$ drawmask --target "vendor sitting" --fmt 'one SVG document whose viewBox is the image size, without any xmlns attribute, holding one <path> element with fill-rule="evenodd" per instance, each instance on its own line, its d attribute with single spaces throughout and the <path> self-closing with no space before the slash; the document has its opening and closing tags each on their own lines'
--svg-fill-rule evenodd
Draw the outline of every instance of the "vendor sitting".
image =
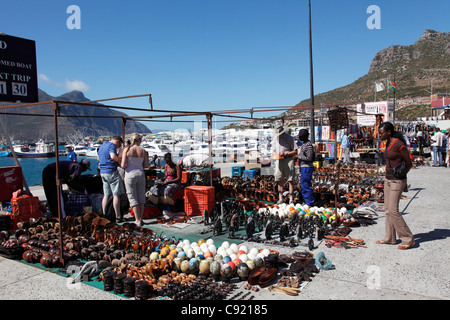
<svg viewBox="0 0 450 320">
<path fill-rule="evenodd" d="M 171 153 L 164 154 L 164 159 L 166 163 L 164 167 L 165 174 L 163 179 L 156 181 L 154 186 L 147 192 L 147 196 L 150 201 L 154 204 L 163 203 L 171 205 L 174 205 L 173 194 L 181 188 L 181 169 L 179 165 L 173 162 Z"/>
</svg>

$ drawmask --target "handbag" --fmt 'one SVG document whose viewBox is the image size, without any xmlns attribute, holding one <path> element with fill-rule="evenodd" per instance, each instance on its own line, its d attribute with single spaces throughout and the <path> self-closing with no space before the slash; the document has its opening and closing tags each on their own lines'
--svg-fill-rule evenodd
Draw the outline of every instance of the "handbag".
<svg viewBox="0 0 450 320">
<path fill-rule="evenodd" d="M 394 176 L 399 179 L 405 179 L 407 178 L 407 174 L 405 161 L 402 161 L 399 165 L 393 168 L 391 168 Z"/>
</svg>

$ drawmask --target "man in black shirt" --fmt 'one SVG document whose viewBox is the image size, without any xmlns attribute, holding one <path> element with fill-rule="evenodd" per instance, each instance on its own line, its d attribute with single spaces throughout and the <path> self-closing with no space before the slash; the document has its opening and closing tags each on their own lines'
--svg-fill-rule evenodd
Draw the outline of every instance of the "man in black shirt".
<svg viewBox="0 0 450 320">
<path fill-rule="evenodd" d="M 62 183 L 66 184 L 70 187 L 79 191 L 84 191 L 84 187 L 79 183 L 79 178 L 83 172 L 89 169 L 90 171 L 90 162 L 84 158 L 81 162 L 63 161 L 59 161 L 59 175 Z M 58 207 L 57 197 L 56 174 L 56 163 L 52 163 L 45 167 L 42 174 L 43 185 L 48 207 L 53 216 L 57 217 Z"/>
<path fill-rule="evenodd" d="M 308 139 L 309 133 L 306 129 L 301 129 L 299 133 L 299 140 L 303 142 L 301 146 L 298 150 L 298 156 L 301 176 L 300 177 L 300 183 L 301 193 L 304 201 L 308 206 L 312 206 L 315 201 L 314 194 L 312 188 L 312 177 L 314 168 L 313 166 L 314 156 L 315 158 L 314 148 L 310 140 Z"/>
</svg>

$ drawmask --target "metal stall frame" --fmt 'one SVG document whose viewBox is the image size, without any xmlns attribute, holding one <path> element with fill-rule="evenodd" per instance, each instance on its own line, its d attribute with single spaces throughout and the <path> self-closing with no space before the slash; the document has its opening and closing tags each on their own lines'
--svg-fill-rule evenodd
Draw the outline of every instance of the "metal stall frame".
<svg viewBox="0 0 450 320">
<path fill-rule="evenodd" d="M 14 104 L 0 107 L 0 110 L 40 105 L 51 105 L 53 115 L 45 114 L 5 113 L 3 115 L 15 115 L 41 117 L 53 117 L 54 131 L 55 138 L 54 139 L 55 147 L 58 148 L 59 144 L 58 121 L 58 117 L 80 117 L 121 119 L 122 138 L 125 138 L 125 129 L 127 121 L 131 120 L 136 121 L 174 122 L 172 118 L 196 116 L 205 116 L 207 121 L 209 154 L 209 164 L 210 174 L 211 178 L 213 165 L 212 156 L 212 143 L 213 139 L 212 132 L 212 123 L 214 117 L 227 117 L 235 120 L 215 121 L 216 122 L 234 122 L 238 119 L 243 121 L 266 120 L 283 120 L 287 117 L 254 118 L 254 113 L 289 111 L 319 109 L 335 107 L 336 104 L 331 105 L 309 106 L 289 106 L 267 107 L 253 107 L 249 109 L 222 110 L 216 111 L 180 111 L 162 110 L 154 109 L 151 94 L 143 94 L 139 95 L 135 95 L 119 97 L 83 102 L 71 102 L 54 100 L 41 102 L 21 104 Z M 141 116 L 82 116 L 70 115 L 72 116 L 61 115 L 61 106 L 80 105 L 104 108 L 145 112 L 159 112 L 164 114 Z M 138 108 L 99 104 L 99 102 L 136 98 L 138 97 L 148 97 L 150 106 L 150 110 Z M 61 200 L 61 182 L 59 170 L 59 153 L 56 149 L 55 153 L 56 167 L 56 178 L 58 209 L 58 220 L 62 223 Z M 62 235 L 62 229 L 60 225 L 59 231 L 60 255 L 60 261 L 64 266 L 64 261 Z M 233 114 L 241 114 L 248 113 L 251 117 L 232 115 Z M 170 121 L 161 119 L 170 117 Z M 303 117 L 293 117 L 291 118 L 298 119 Z M 212 187 L 213 179 L 210 179 Z M 183 123 L 188 121 L 179 121 Z"/>
</svg>

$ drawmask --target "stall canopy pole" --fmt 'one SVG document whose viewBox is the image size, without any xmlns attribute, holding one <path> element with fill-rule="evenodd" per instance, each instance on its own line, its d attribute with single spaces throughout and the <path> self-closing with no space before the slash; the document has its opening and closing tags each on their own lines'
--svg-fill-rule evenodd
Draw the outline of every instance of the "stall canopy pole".
<svg viewBox="0 0 450 320">
<path fill-rule="evenodd" d="M 207 120 L 208 132 L 208 141 L 209 151 L 209 155 L 210 179 L 210 185 L 213 186 L 213 177 L 212 170 L 213 166 L 212 155 L 213 157 L 212 148 L 212 116 L 211 114 L 207 114 L 206 116 Z"/>
<path fill-rule="evenodd" d="M 58 102 L 53 101 L 52 106 L 54 118 L 54 124 L 55 146 L 56 174 L 57 199 L 58 212 L 59 228 L 59 238 L 60 260 L 61 264 L 64 265 L 63 245 L 62 236 L 63 219 L 62 214 L 62 210 L 61 195 L 62 197 L 61 183 L 59 169 L 59 154 L 58 149 L 59 145 L 58 132 L 58 115 L 60 108 Z"/>
<path fill-rule="evenodd" d="M 16 155 L 13 147 L 12 142 L 3 125 L 2 121 L 0 121 L 0 125 L 2 129 L 4 135 L 10 147 L 11 153 L 13 157 L 17 167 L 21 167 Z M 22 170 L 23 187 L 24 186 L 26 191 L 30 192 L 29 188 Z"/>
<path fill-rule="evenodd" d="M 124 118 L 121 118 L 121 125 L 122 135 L 122 139 L 124 143 L 123 143 L 125 146 L 125 129 L 126 121 L 128 121 Z"/>
</svg>

